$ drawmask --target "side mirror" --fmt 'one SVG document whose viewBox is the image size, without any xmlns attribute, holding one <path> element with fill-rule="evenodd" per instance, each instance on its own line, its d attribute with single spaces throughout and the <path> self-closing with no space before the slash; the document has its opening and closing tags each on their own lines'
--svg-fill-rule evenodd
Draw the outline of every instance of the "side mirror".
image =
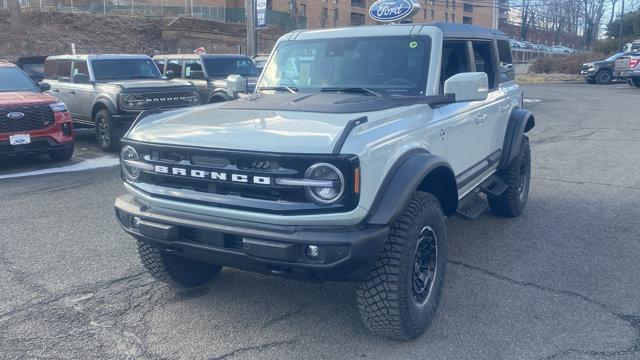
<svg viewBox="0 0 640 360">
<path fill-rule="evenodd" d="M 51 91 L 51 85 L 47 83 L 41 82 L 39 84 L 38 82 L 38 87 L 39 87 L 41 92 Z"/>
<path fill-rule="evenodd" d="M 175 78 L 175 74 L 173 70 L 167 70 L 165 73 L 165 75 L 166 79 L 171 80 Z"/>
<path fill-rule="evenodd" d="M 245 78 L 243 76 L 239 75 L 229 75 L 226 80 L 227 84 L 227 90 L 235 94 L 237 93 L 246 92 L 247 90 L 247 82 Z"/>
<path fill-rule="evenodd" d="M 454 94 L 456 102 L 482 101 L 487 98 L 489 89 L 487 73 L 482 72 L 469 72 L 465 73 L 459 73 L 446 80 L 444 86 L 444 94 Z"/>
<path fill-rule="evenodd" d="M 73 74 L 72 80 L 74 83 L 78 83 L 83 84 L 90 83 L 90 79 L 88 75 L 83 73 L 78 73 L 74 75 Z"/>
</svg>

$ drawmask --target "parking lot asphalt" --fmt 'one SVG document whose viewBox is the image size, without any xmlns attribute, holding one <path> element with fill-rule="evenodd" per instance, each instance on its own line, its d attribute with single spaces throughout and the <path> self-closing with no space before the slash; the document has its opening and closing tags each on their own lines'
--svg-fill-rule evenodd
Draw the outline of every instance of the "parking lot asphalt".
<svg viewBox="0 0 640 360">
<path fill-rule="evenodd" d="M 317 284 L 298 282 L 226 269 L 206 287 L 178 292 L 150 278 L 139 263 L 134 242 L 120 229 L 113 215 L 113 199 L 124 192 L 117 167 L 0 179 L 0 358 L 47 358 L 330 359 L 639 359 L 640 351 L 640 121 L 632 106 L 640 96 L 640 91 L 625 85 L 591 86 L 583 84 L 524 85 L 527 107 L 535 113 L 537 126 L 531 134 L 533 173 L 528 207 L 520 219 L 499 219 L 487 212 L 474 222 L 451 217 L 448 221 L 450 259 L 444 291 L 437 317 L 423 336 L 411 342 L 394 342 L 376 337 L 360 326 L 352 284 Z M 0 176 L 63 166 L 45 164 L 46 160 L 1 164 Z M 80 150 L 73 163 L 103 157 L 85 134 L 78 143 Z"/>
</svg>

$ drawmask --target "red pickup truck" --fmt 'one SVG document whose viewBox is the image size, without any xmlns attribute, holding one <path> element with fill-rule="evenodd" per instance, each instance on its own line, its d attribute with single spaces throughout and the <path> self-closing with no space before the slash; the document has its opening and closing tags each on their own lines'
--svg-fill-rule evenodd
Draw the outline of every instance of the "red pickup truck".
<svg viewBox="0 0 640 360">
<path fill-rule="evenodd" d="M 64 103 L 59 102 L 53 97 L 43 92 L 51 88 L 46 84 L 36 84 L 23 71 L 13 64 L 0 60 L 0 165 L 3 158 L 20 155 L 48 154 L 52 160 L 69 160 L 73 154 L 74 148 L 74 130 L 71 117 Z"/>
</svg>

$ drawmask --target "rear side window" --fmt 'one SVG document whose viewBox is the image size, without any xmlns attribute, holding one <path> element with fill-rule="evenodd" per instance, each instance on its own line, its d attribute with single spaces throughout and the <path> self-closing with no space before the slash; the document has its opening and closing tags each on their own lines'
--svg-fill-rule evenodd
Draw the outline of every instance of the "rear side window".
<svg viewBox="0 0 640 360">
<path fill-rule="evenodd" d="M 187 60 L 184 62 L 185 78 L 188 79 L 203 79 L 204 77 L 204 73 L 203 68 L 199 60 Z"/>
<path fill-rule="evenodd" d="M 74 64 L 72 74 L 75 75 L 79 73 L 81 73 L 87 75 L 88 75 L 88 71 L 87 62 L 85 61 L 75 61 Z"/>
<path fill-rule="evenodd" d="M 158 68 L 162 74 L 164 74 L 166 61 L 165 59 L 156 59 L 154 60 Z"/>
<path fill-rule="evenodd" d="M 170 70 L 174 72 L 175 77 L 179 77 L 178 78 L 182 77 L 182 60 L 169 60 L 167 64 L 167 66 L 166 70 L 168 71 Z"/>
<path fill-rule="evenodd" d="M 490 90 L 497 87 L 496 80 L 496 62 L 494 58 L 494 48 L 492 42 L 477 42 L 473 41 L 473 48 L 475 64 L 475 72 L 485 72 L 488 77 Z"/>
<path fill-rule="evenodd" d="M 45 63 L 44 68 L 45 78 L 47 79 L 56 80 L 58 76 L 57 77 L 58 60 L 46 60 Z"/>
<path fill-rule="evenodd" d="M 515 71 L 512 59 L 512 56 L 509 42 L 506 40 L 498 40 L 497 43 L 499 56 L 500 66 L 500 83 L 502 83 L 510 81 L 515 80 Z"/>
<path fill-rule="evenodd" d="M 71 69 L 72 61 L 70 60 L 60 60 L 58 66 L 58 80 L 63 81 L 70 81 L 71 73 Z"/>
</svg>

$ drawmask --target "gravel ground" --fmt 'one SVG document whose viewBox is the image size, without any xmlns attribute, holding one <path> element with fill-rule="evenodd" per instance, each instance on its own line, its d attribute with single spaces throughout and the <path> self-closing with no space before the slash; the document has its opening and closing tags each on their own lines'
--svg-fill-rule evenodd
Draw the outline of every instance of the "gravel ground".
<svg viewBox="0 0 640 360">
<path fill-rule="evenodd" d="M 124 192 L 117 167 L 0 180 L 0 359 L 66 358 L 297 359 L 609 359 L 628 360 L 640 358 L 640 166 L 640 124 L 630 105 L 637 102 L 639 91 L 623 85 L 591 86 L 583 84 L 524 85 L 528 106 L 536 114 L 537 126 L 531 134 L 533 173 L 529 205 L 519 219 L 501 219 L 486 213 L 473 222 L 456 218 L 448 219 L 450 259 L 444 292 L 437 318 L 423 336 L 413 342 L 394 342 L 376 337 L 362 328 L 357 315 L 352 284 L 309 284 L 226 269 L 206 287 L 177 292 L 154 280 L 142 270 L 133 241 L 118 226 L 113 215 L 113 199 Z M 3 163 L 0 175 L 58 166 L 37 161 Z M 89 137 L 81 138 L 78 162 L 95 157 Z"/>
</svg>

